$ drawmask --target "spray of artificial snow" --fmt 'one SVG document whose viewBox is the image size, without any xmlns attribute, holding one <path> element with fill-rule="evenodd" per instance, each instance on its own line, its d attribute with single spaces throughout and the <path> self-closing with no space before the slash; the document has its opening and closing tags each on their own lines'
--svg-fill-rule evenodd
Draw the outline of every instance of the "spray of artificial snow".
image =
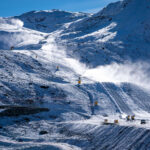
<svg viewBox="0 0 150 150">
<path fill-rule="evenodd" d="M 127 82 L 135 84 L 146 87 L 146 88 L 150 88 L 150 86 L 148 83 L 150 82 L 149 75 L 149 66 L 147 63 L 139 62 L 135 63 L 127 62 L 123 64 L 119 64 L 115 63 L 109 65 L 103 66 L 98 67 L 93 69 L 87 69 L 83 76 L 99 82 L 111 82 L 116 83 Z"/>
<path fill-rule="evenodd" d="M 1 18 L 0 16 L 0 22 L 1 26 L 7 28 L 5 27 L 10 27 L 11 25 L 11 28 L 22 28 L 24 24 L 21 20 L 17 19 L 15 19 L 11 18 L 13 19 L 8 18 L 10 19 L 5 18 Z M 15 27 L 12 27 L 13 26 Z"/>
<path fill-rule="evenodd" d="M 23 25 L 23 22 L 21 20 L 17 19 L 6 19 L 0 18 L 0 30 L 1 28 L 3 32 L 0 35 L 0 40 L 1 46 L 0 44 L 0 49 L 10 49 L 11 46 L 18 47 L 20 47 L 26 45 L 34 44 L 38 44 L 39 40 L 43 39 L 42 38 L 40 35 L 35 32 L 29 32 L 28 30 L 24 30 L 24 33 L 22 29 Z"/>
<path fill-rule="evenodd" d="M 69 58 L 70 59 L 66 59 L 68 64 L 74 71 L 75 72 L 83 77 L 85 77 L 97 82 L 106 82 L 119 83 L 126 82 L 136 84 L 140 86 L 142 86 L 146 88 L 150 88 L 150 85 L 147 83 L 150 83 L 149 75 L 150 69 L 149 64 L 147 63 L 139 62 L 133 63 L 129 62 L 125 62 L 124 64 L 113 63 L 109 65 L 101 66 L 91 69 L 89 68 L 85 65 L 76 60 Z"/>
</svg>

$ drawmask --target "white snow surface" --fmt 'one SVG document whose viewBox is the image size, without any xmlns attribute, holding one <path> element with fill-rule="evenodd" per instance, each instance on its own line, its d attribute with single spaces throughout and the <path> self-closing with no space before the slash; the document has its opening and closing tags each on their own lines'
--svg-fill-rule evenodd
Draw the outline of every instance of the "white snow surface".
<svg viewBox="0 0 150 150">
<path fill-rule="evenodd" d="M 35 150 L 39 149 L 44 150 L 116 150 L 124 149 L 141 150 L 150 150 L 150 80 L 149 53 L 150 43 L 149 39 L 150 27 L 149 17 L 150 11 L 150 0 L 125 0 L 116 3 L 112 3 L 96 14 L 74 13 L 57 10 L 45 11 L 33 11 L 22 15 L 9 18 L 0 18 L 0 104 L 5 105 L 48 108 L 49 111 L 31 115 L 23 115 L 10 117 L 1 115 L 7 109 L 0 109 L 0 145 L 0 149 L 5 150 Z M 135 121 L 126 121 L 126 115 L 135 115 Z M 145 120 L 146 124 L 140 125 L 141 118 Z M 103 125 L 105 119 L 108 119 L 109 125 Z M 41 135 L 39 131 L 46 131 L 48 134 Z M 120 122 L 117 124 L 112 124 L 116 118 Z M 81 77 L 81 85 L 78 87 L 78 81 Z M 44 89 L 40 86 L 48 86 Z M 97 100 L 98 106 L 94 105 Z M 12 51 L 10 47 L 14 47 Z"/>
</svg>

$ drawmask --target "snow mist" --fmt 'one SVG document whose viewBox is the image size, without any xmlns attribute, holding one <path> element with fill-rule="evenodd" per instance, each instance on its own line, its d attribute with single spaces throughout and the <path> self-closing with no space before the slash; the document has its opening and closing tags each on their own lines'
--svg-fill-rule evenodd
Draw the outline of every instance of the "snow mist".
<svg viewBox="0 0 150 150">
<path fill-rule="evenodd" d="M 126 82 L 136 84 L 146 88 L 150 88 L 150 85 L 148 84 L 150 81 L 149 75 L 150 69 L 149 65 L 148 63 L 140 62 L 135 63 L 127 62 L 123 64 L 120 64 L 115 63 L 108 65 L 104 66 L 100 66 L 96 68 L 92 69 L 87 69 L 83 76 L 91 79 L 95 81 L 102 82 L 110 82 L 117 83 Z"/>
<path fill-rule="evenodd" d="M 92 80 L 96 82 L 110 82 L 118 84 L 121 83 L 126 82 L 131 83 L 150 89 L 150 85 L 147 83 L 150 83 L 150 79 L 149 77 L 150 71 L 150 67 L 148 63 L 144 62 L 138 62 L 134 63 L 130 62 L 126 62 L 123 64 L 113 63 L 109 65 L 101 66 L 91 69 L 84 64 L 81 63 L 77 60 L 71 58 L 65 59 L 72 70 L 82 77 L 85 77 Z"/>
</svg>

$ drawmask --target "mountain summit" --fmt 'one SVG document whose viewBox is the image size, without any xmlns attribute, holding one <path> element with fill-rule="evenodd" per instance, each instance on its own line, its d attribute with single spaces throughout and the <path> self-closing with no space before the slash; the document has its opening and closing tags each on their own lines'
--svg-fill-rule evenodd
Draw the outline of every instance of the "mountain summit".
<svg viewBox="0 0 150 150">
<path fill-rule="evenodd" d="M 64 25 L 66 23 L 72 22 L 77 20 L 80 19 L 90 16 L 90 14 L 86 13 L 75 13 L 69 12 L 53 9 L 54 10 L 46 11 L 33 11 L 23 14 L 20 16 L 14 17 L 17 18 L 24 22 L 24 27 L 25 27 L 47 33 L 50 32 L 52 32 L 58 29 Z"/>
</svg>

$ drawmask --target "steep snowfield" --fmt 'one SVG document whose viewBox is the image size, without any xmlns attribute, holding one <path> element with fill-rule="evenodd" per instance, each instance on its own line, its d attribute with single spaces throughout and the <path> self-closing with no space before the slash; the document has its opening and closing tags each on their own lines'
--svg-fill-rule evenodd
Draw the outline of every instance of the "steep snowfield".
<svg viewBox="0 0 150 150">
<path fill-rule="evenodd" d="M 111 4 L 98 13 L 93 15 L 81 13 L 72 13 L 55 10 L 50 11 L 30 12 L 19 16 L 8 18 L 0 18 L 0 102 L 1 105 L 7 105 L 7 107 L 0 109 L 0 149 L 22 149 L 27 150 L 42 149 L 79 150 L 83 149 L 88 150 L 120 150 L 118 149 L 146 150 L 150 149 L 149 139 L 150 139 L 149 129 L 150 121 L 150 102 L 149 69 L 149 33 L 149 8 L 150 2 L 147 0 L 127 0 Z M 48 111 L 30 115 L 22 115 L 16 116 L 9 112 L 7 108 L 13 106 L 21 106 L 33 108 L 48 108 Z M 119 124 L 103 125 L 104 119 L 108 119 L 109 123 L 113 123 L 115 119 L 119 119 Z M 126 121 L 126 115 L 135 115 L 135 121 Z M 147 123 L 144 125 L 139 124 L 141 119 L 145 119 Z M 81 86 L 77 86 L 79 77 L 81 77 Z M 94 105 L 97 100 L 98 106 Z M 14 49 L 10 50 L 13 45 Z M 140 24 L 142 20 L 144 24 Z M 147 28 L 143 28 L 146 24 Z M 42 135 L 42 131 L 46 131 Z M 130 33 L 130 38 L 127 38 Z M 4 112 L 7 112 L 4 117 Z"/>
</svg>

